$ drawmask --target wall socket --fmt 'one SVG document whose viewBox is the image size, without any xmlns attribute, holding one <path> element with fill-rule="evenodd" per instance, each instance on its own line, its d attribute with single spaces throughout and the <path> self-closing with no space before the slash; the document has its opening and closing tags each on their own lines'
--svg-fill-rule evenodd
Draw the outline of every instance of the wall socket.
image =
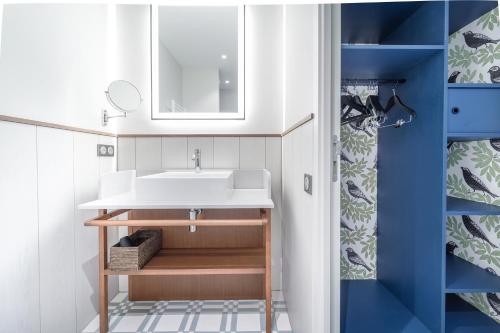
<svg viewBox="0 0 500 333">
<path fill-rule="evenodd" d="M 104 157 L 110 157 L 114 156 L 114 152 L 115 150 L 113 145 L 108 145 L 98 144 L 97 147 L 97 156 Z"/>
<path fill-rule="evenodd" d="M 312 175 L 308 174 L 304 174 L 304 191 L 309 194 L 312 195 Z"/>
</svg>

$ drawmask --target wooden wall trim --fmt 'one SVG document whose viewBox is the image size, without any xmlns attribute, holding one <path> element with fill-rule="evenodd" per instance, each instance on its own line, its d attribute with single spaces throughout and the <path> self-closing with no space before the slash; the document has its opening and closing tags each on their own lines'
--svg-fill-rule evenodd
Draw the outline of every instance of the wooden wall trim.
<svg viewBox="0 0 500 333">
<path fill-rule="evenodd" d="M 137 138 L 158 137 L 281 137 L 281 134 L 118 134 L 117 136 L 120 138 Z"/>
<path fill-rule="evenodd" d="M 284 131 L 282 135 L 280 136 L 284 136 L 288 134 L 298 128 L 305 124 L 314 119 L 314 114 L 312 113 L 310 114 L 294 124 Z"/>
<path fill-rule="evenodd" d="M 44 122 L 22 118 L 0 115 L 0 121 L 3 121 L 23 124 L 51 128 L 79 132 L 103 136 L 116 137 L 117 135 L 109 132 L 105 132 L 87 129 L 82 128 L 78 127 L 68 126 L 54 123 Z"/>
</svg>

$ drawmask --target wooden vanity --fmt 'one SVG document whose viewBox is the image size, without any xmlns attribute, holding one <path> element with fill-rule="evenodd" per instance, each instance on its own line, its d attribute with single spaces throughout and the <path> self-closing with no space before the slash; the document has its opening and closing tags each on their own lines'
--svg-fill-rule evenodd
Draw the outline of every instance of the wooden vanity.
<svg viewBox="0 0 500 333">
<path fill-rule="evenodd" d="M 187 219 L 189 211 L 184 209 L 144 210 L 132 210 L 122 209 L 111 212 L 102 209 L 100 216 L 85 223 L 86 226 L 94 226 L 99 228 L 99 279 L 100 333 L 108 333 L 108 275 L 129 275 L 129 299 L 133 301 L 156 300 L 255 299 L 266 299 L 266 332 L 271 333 L 271 209 L 263 209 L 205 209 L 195 221 Z M 108 227 L 127 226 L 130 234 L 140 228 L 146 229 L 161 228 L 163 236 L 163 246 L 160 252 L 148 262 L 144 268 L 138 271 L 115 272 L 108 269 L 108 253 L 107 235 Z M 126 220 L 111 219 L 126 213 L 129 215 Z M 197 232 L 189 232 L 189 225 L 196 225 Z"/>
</svg>

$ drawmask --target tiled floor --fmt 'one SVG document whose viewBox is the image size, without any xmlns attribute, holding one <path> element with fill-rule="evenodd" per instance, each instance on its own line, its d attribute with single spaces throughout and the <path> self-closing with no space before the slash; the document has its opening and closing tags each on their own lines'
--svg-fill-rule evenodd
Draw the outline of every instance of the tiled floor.
<svg viewBox="0 0 500 333">
<path fill-rule="evenodd" d="M 109 332 L 118 333 L 132 332 L 151 333 L 155 332 L 168 333 L 256 333 L 265 332 L 265 316 L 264 312 L 265 306 L 264 301 L 258 300 L 209 301 L 129 302 L 127 298 L 127 294 L 121 293 L 110 302 L 109 307 L 110 323 Z M 273 293 L 273 333 L 292 333 L 285 304 L 280 293 Z M 98 332 L 98 324 L 99 320 L 98 315 L 82 333 Z"/>
</svg>

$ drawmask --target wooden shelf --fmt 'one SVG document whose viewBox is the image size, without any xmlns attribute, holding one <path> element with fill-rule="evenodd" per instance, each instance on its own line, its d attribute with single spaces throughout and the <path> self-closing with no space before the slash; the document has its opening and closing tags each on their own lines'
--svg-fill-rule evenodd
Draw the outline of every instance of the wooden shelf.
<svg viewBox="0 0 500 333">
<path fill-rule="evenodd" d="M 484 203 L 452 197 L 447 197 L 447 215 L 500 215 L 500 206 L 497 206 Z"/>
<path fill-rule="evenodd" d="M 497 333 L 499 330 L 499 324 L 489 317 L 456 295 L 450 294 L 446 298 L 446 333 Z"/>
<path fill-rule="evenodd" d="M 446 260 L 446 286 L 445 293 L 475 293 L 496 292 L 500 292 L 500 278 L 475 265 L 464 260 L 454 255 L 447 255 Z"/>
<path fill-rule="evenodd" d="M 191 249 L 174 249 L 162 250 L 146 264 L 142 270 L 136 271 L 112 271 L 108 269 L 104 270 L 106 275 L 153 275 L 158 276 L 181 275 L 200 275 L 253 274 L 265 274 L 265 250 L 260 248 L 236 249 L 232 248 L 224 249 Z"/>
<path fill-rule="evenodd" d="M 347 298 L 342 300 L 343 307 L 342 312 L 343 332 L 388 332 L 425 333 L 430 332 L 422 322 L 377 280 L 347 280 L 341 282 L 341 293 Z"/>
</svg>

